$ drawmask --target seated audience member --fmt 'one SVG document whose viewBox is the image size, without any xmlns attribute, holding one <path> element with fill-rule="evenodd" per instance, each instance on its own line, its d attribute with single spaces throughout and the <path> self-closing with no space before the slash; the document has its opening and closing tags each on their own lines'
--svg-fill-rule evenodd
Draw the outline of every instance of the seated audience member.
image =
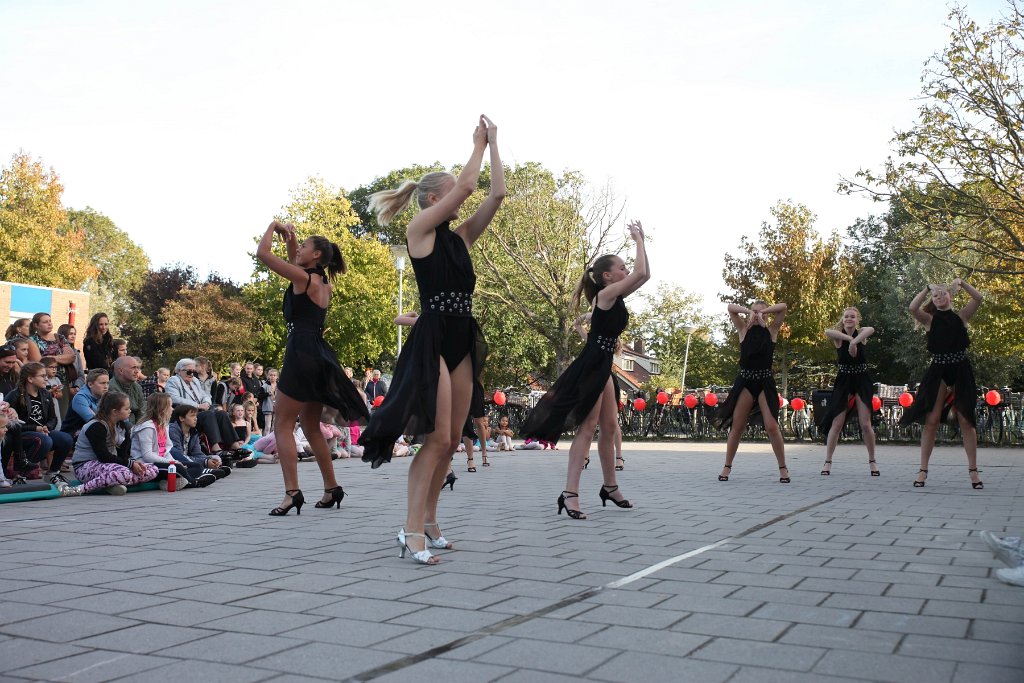
<svg viewBox="0 0 1024 683">
<path fill-rule="evenodd" d="M 1 400 L 0 405 L 0 414 L 6 415 L 7 423 L 6 434 L 0 442 L 2 454 L 0 462 L 12 476 L 18 477 L 22 471 L 31 471 L 32 465 L 25 460 L 21 423 L 17 413 L 7 400 Z M 7 396 L 17 387 L 20 371 L 19 367 L 16 363 L 15 351 L 11 344 L 0 347 L 0 394 Z"/>
<path fill-rule="evenodd" d="M 272 431 L 274 422 L 273 418 L 274 408 L 277 396 L 277 386 L 279 375 L 277 368 L 269 368 L 266 372 L 266 378 L 263 384 L 261 408 L 264 420 L 264 431 L 268 433 Z"/>
<path fill-rule="evenodd" d="M 212 361 L 208 358 L 202 356 L 198 356 L 194 359 L 196 363 L 196 377 L 200 382 L 206 393 L 210 395 L 213 400 L 214 407 L 219 406 L 218 393 L 219 378 L 213 367 Z"/>
<path fill-rule="evenodd" d="M 25 363 L 30 362 L 29 355 L 30 348 L 37 348 L 34 343 L 23 339 L 16 339 L 11 341 L 8 345 L 13 346 L 17 372 Z"/>
<path fill-rule="evenodd" d="M 173 409 L 168 432 L 171 443 L 171 453 L 176 461 L 187 463 L 189 466 L 198 465 L 202 467 L 202 473 L 214 474 L 218 479 L 229 475 L 231 471 L 229 467 L 225 466 L 219 456 L 206 454 L 203 450 L 197 427 L 198 411 L 194 406 L 180 405 Z"/>
<path fill-rule="evenodd" d="M 21 365 L 18 361 L 14 344 L 8 343 L 0 348 L 0 394 L 6 395 L 17 386 Z"/>
<path fill-rule="evenodd" d="M 141 371 L 141 364 L 138 358 L 129 356 L 118 357 L 113 364 L 113 375 L 110 379 L 109 390 L 119 392 L 128 396 L 131 407 L 131 415 L 130 422 L 135 425 L 140 421 L 144 410 L 146 397 L 140 384 L 136 379 Z"/>
<path fill-rule="evenodd" d="M 261 379 L 255 376 L 255 364 L 251 362 L 247 362 L 244 366 L 243 371 L 240 376 L 245 392 L 258 396 L 262 385 Z"/>
<path fill-rule="evenodd" d="M 243 385 L 240 378 L 236 377 L 229 377 L 226 383 L 228 390 L 225 399 L 224 409 L 230 413 L 232 405 L 240 404 L 245 393 Z"/>
<path fill-rule="evenodd" d="M 214 474 L 205 472 L 205 466 L 200 463 L 176 459 L 173 453 L 173 444 L 169 437 L 169 425 L 173 410 L 170 397 L 165 393 L 153 395 L 147 399 L 146 409 L 141 420 L 131 429 L 131 457 L 156 466 L 160 471 L 159 478 L 164 489 L 169 466 L 174 462 L 176 470 L 176 477 L 180 477 L 179 488 L 194 486 L 201 488 L 215 482 L 217 478 Z"/>
<path fill-rule="evenodd" d="M 57 417 L 54 411 L 52 398 L 46 388 L 46 373 L 43 364 L 30 362 L 23 366 L 20 373 L 18 387 L 5 397 L 24 423 L 22 429 L 22 440 L 26 458 L 30 462 L 39 465 L 45 462 L 48 455 L 53 452 L 46 478 L 48 482 L 60 488 L 67 486 L 67 482 L 61 474 L 61 467 L 71 451 L 73 444 L 71 436 L 57 430 Z"/>
<path fill-rule="evenodd" d="M 168 379 L 165 388 L 174 405 L 192 405 L 198 409 L 198 430 L 205 435 L 211 448 L 215 450 L 234 450 L 239 448 L 245 443 L 237 438 L 231 420 L 226 413 L 212 410 L 212 399 L 203 389 L 199 381 L 195 376 L 195 361 L 189 358 L 185 358 L 178 361 L 175 367 L 175 375 Z"/>
<path fill-rule="evenodd" d="M 170 377 L 170 370 L 166 368 L 160 367 L 151 378 L 140 381 L 140 385 L 146 398 L 155 393 L 164 393 L 166 390 L 166 384 Z"/>
<path fill-rule="evenodd" d="M 62 415 L 66 412 L 70 399 L 67 377 L 61 366 L 65 366 L 74 362 L 74 355 L 72 347 L 68 344 L 66 339 L 55 331 L 51 316 L 46 313 L 37 313 L 30 324 L 31 338 L 34 343 L 39 356 L 34 356 L 32 347 L 29 348 L 29 360 L 40 360 L 48 355 L 54 357 L 58 365 L 57 376 L 63 389 L 58 400 L 60 408 L 58 415 Z"/>
<path fill-rule="evenodd" d="M 513 436 L 513 432 L 509 424 L 509 419 L 507 415 L 501 415 L 499 418 L 498 426 L 495 432 L 498 444 L 498 450 L 505 451 L 509 451 L 513 450 L 513 445 L 512 440 Z"/>
<path fill-rule="evenodd" d="M 109 319 L 105 313 L 100 312 L 93 315 L 86 330 L 83 348 L 87 369 L 93 369 L 100 368 L 111 369 L 115 356 L 113 345 L 113 338 L 109 331 Z"/>
<path fill-rule="evenodd" d="M 116 359 L 127 355 L 127 341 L 123 339 L 112 339 L 113 355 L 113 359 L 116 360 Z"/>
<path fill-rule="evenodd" d="M 30 332 L 30 326 L 31 320 L 27 318 L 19 318 L 6 329 L 5 340 L 8 342 L 19 339 L 29 340 Z"/>
<path fill-rule="evenodd" d="M 247 400 L 243 402 L 244 414 L 244 418 L 248 425 L 250 433 L 249 444 L 253 442 L 263 434 L 258 424 L 257 413 L 258 415 L 257 405 L 255 400 Z"/>
<path fill-rule="evenodd" d="M 86 378 L 86 386 L 75 395 L 61 426 L 61 431 L 70 435 L 75 439 L 85 423 L 93 419 L 103 396 L 108 392 L 110 380 L 108 373 L 105 369 L 100 368 L 89 371 Z"/>
<path fill-rule="evenodd" d="M 372 373 L 370 379 L 364 387 L 364 391 L 368 399 L 372 403 L 375 398 L 387 396 L 388 388 L 386 382 L 382 379 L 380 370 L 375 369 Z"/>
<path fill-rule="evenodd" d="M 12 481 L 7 478 L 3 465 L 3 461 L 6 457 L 5 448 L 6 444 L 5 441 L 7 433 L 9 420 L 5 414 L 0 413 L 0 489 L 12 488 Z"/>
<path fill-rule="evenodd" d="M 75 346 L 77 335 L 77 331 L 75 327 L 69 324 L 63 324 L 58 329 L 58 335 L 63 336 L 68 342 L 74 354 L 74 361 L 70 364 L 64 367 L 70 390 L 71 398 L 85 385 L 86 372 L 82 357 L 82 355 Z"/>
<path fill-rule="evenodd" d="M 95 417 L 83 427 L 72 462 L 76 478 L 82 483 L 75 487 L 67 487 L 62 490 L 62 495 L 80 495 L 102 489 L 113 495 L 125 495 L 128 486 L 154 480 L 159 474 L 157 467 L 131 458 L 131 440 L 130 427 L 126 421 L 131 412 L 127 395 L 108 392 L 101 401 Z"/>
</svg>

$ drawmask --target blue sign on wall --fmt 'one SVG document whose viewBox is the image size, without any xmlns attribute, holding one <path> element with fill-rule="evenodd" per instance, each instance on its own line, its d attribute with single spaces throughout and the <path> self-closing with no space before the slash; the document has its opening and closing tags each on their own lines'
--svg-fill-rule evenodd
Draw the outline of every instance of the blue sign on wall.
<svg viewBox="0 0 1024 683">
<path fill-rule="evenodd" d="M 32 313 L 43 312 L 52 314 L 51 308 L 52 304 L 52 293 L 51 289 L 11 285 L 11 301 L 10 310 L 26 313 Z"/>
</svg>

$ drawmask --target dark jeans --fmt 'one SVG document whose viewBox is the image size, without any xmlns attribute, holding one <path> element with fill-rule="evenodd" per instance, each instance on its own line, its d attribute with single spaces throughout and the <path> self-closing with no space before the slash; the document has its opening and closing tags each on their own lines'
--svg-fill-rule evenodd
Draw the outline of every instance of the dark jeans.
<svg viewBox="0 0 1024 683">
<path fill-rule="evenodd" d="M 53 431 L 48 434 L 26 430 L 22 434 L 22 441 L 27 459 L 34 463 L 42 463 L 50 451 L 54 451 L 54 455 L 49 468 L 49 472 L 59 472 L 63 463 L 70 454 L 74 444 L 72 437 L 68 434 L 58 431 Z"/>
<path fill-rule="evenodd" d="M 22 426 L 9 421 L 7 434 L 4 438 L 2 446 L 2 451 L 5 463 L 10 459 L 16 467 L 20 463 L 25 459 L 22 437 Z M 8 470 L 6 466 L 5 471 L 11 471 L 14 469 Z"/>
<path fill-rule="evenodd" d="M 214 410 L 206 410 L 198 412 L 198 430 L 205 435 L 210 446 L 214 451 L 220 443 L 224 448 L 228 448 L 238 439 L 227 412 Z"/>
</svg>

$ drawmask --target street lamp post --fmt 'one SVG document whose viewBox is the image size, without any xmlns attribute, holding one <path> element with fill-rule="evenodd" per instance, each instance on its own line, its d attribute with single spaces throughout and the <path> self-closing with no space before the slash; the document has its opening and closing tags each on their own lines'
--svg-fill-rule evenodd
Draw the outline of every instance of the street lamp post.
<svg viewBox="0 0 1024 683">
<path fill-rule="evenodd" d="M 405 257 L 400 255 L 396 259 L 396 266 L 399 275 L 398 294 L 398 313 L 400 316 L 403 312 L 403 290 L 405 263 Z M 400 356 L 402 348 L 402 326 L 397 324 L 397 356 Z"/>
<path fill-rule="evenodd" d="M 681 393 L 685 396 L 685 388 L 690 342 L 692 335 L 699 327 L 691 325 L 687 325 L 683 327 L 683 331 L 687 334 L 687 338 L 684 356 L 684 363 L 681 382 Z"/>
</svg>

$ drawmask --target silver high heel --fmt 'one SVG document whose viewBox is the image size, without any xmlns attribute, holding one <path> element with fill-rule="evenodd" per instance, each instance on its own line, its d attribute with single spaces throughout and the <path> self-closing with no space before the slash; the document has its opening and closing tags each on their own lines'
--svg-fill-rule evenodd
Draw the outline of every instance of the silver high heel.
<svg viewBox="0 0 1024 683">
<path fill-rule="evenodd" d="M 453 549 L 453 545 L 440 534 L 435 538 L 424 530 L 424 534 L 427 540 L 427 546 L 437 549 Z M 434 521 L 429 521 L 424 523 L 425 528 L 430 527 L 438 528 L 437 529 L 439 533 L 440 531 L 439 525 Z"/>
<path fill-rule="evenodd" d="M 407 544 L 407 537 L 423 537 L 426 544 L 426 538 L 425 534 L 406 532 L 402 527 L 397 534 L 396 541 L 401 548 L 399 557 L 404 559 L 406 551 L 410 552 L 412 559 L 417 563 L 430 565 L 437 564 L 439 560 L 433 556 L 427 548 L 421 551 L 413 551 Z"/>
</svg>

